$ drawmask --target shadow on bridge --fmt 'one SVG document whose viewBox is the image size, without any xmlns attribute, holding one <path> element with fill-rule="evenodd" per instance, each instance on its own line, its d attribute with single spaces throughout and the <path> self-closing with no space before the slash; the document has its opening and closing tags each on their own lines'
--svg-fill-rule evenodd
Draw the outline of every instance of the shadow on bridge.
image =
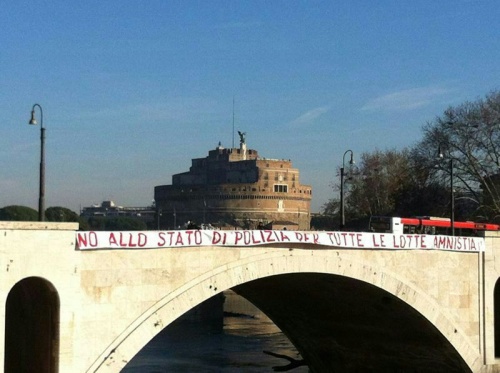
<svg viewBox="0 0 500 373">
<path fill-rule="evenodd" d="M 431 323 L 400 299 L 379 288 L 367 283 L 342 276 L 312 273 L 273 276 L 236 286 L 233 290 L 254 304 L 270 317 L 292 342 L 307 362 L 312 372 L 441 372 L 470 372 L 470 369 L 453 347 Z"/>
<path fill-rule="evenodd" d="M 365 282 L 337 275 L 313 273 L 276 275 L 245 283 L 232 288 L 234 292 L 248 300 L 262 311 L 279 327 L 295 346 L 312 372 L 370 372 L 374 373 L 407 372 L 432 373 L 452 372 L 472 372 L 455 349 L 431 323 L 406 303 L 386 291 Z M 215 296 L 189 312 L 200 322 L 214 325 L 214 320 L 222 316 L 222 305 Z M 172 330 L 182 333 L 183 328 L 174 322 Z M 193 358 L 199 358 L 198 352 L 193 352 Z M 168 325 L 163 332 L 170 333 Z"/>
<path fill-rule="evenodd" d="M 52 284 L 42 278 L 30 277 L 19 281 L 9 293 L 6 304 L 5 333 L 5 349 L 4 372 L 9 373 L 29 372 L 58 373 L 58 359 L 59 347 L 58 343 L 59 335 L 59 298 Z"/>
</svg>

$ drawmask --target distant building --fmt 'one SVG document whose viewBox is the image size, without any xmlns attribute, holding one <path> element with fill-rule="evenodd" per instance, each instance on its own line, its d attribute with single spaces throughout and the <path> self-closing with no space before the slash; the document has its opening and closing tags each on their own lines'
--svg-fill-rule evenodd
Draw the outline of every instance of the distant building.
<svg viewBox="0 0 500 373">
<path fill-rule="evenodd" d="M 172 185 L 155 186 L 154 195 L 157 209 L 161 212 L 161 228 L 172 228 L 182 226 L 189 222 L 199 225 L 207 224 L 224 229 L 255 229 L 266 227 L 306 230 L 310 229 L 310 204 L 312 196 L 312 187 L 300 184 L 299 169 L 293 168 L 290 160 L 268 159 L 259 157 L 257 150 L 247 149 L 244 134 L 240 132 L 240 148 L 226 149 L 219 144 L 215 150 L 210 150 L 207 157 L 192 159 L 192 164 L 188 172 L 172 175 Z"/>
<path fill-rule="evenodd" d="M 125 207 L 116 205 L 113 201 L 103 201 L 102 203 L 83 208 L 80 214 L 81 217 L 88 219 L 92 217 L 114 218 L 117 217 L 131 217 L 139 219 L 150 225 L 156 220 L 156 210 L 154 206 L 144 207 Z"/>
</svg>

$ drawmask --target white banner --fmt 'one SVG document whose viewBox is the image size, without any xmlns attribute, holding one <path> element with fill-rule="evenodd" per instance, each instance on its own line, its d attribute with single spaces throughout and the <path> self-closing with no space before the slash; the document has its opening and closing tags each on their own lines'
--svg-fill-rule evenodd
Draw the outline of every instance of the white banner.
<svg viewBox="0 0 500 373">
<path fill-rule="evenodd" d="M 174 230 L 172 231 L 84 231 L 76 233 L 76 241 L 77 249 L 82 250 L 111 249 L 150 249 L 201 246 L 235 246 L 239 247 L 265 245 L 288 244 L 310 244 L 320 246 L 317 248 L 365 249 L 410 250 L 442 250 L 466 252 L 484 252 L 485 240 L 481 237 L 443 236 L 412 234 L 397 235 L 385 233 L 351 232 L 314 231 L 258 230 Z"/>
</svg>

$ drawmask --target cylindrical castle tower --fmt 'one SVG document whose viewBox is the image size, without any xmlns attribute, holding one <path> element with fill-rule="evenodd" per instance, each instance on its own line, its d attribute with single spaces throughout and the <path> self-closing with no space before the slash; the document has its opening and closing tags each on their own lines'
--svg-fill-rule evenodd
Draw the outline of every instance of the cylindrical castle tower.
<svg viewBox="0 0 500 373">
<path fill-rule="evenodd" d="M 242 228 L 246 229 L 269 228 L 280 226 L 288 229 L 305 230 L 310 229 L 310 206 L 312 191 L 310 186 L 300 184 L 298 170 L 293 168 L 290 160 L 284 160 L 260 158 L 257 151 L 247 148 L 243 133 L 239 132 L 240 136 L 240 148 L 225 149 L 220 144 L 215 150 L 211 150 L 206 158 L 192 159 L 192 164 L 188 172 L 172 175 L 172 185 L 155 186 L 155 201 L 160 217 L 161 228 L 166 229 L 181 227 L 190 222 L 200 226 L 204 224 L 231 229 Z"/>
</svg>

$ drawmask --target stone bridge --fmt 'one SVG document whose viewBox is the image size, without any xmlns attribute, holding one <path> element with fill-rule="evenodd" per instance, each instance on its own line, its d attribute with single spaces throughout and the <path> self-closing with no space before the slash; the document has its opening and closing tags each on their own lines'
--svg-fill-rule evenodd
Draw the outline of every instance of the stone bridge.
<svg viewBox="0 0 500 373">
<path fill-rule="evenodd" d="M 357 244 L 319 245 L 315 240 L 263 243 L 256 245 L 200 245 L 183 242 L 183 247 L 160 247 L 142 245 L 140 235 L 137 241 L 115 242 L 121 248 L 81 250 L 77 242 L 77 225 L 72 223 L 0 222 L 0 282 L 1 312 L 4 322 L 0 323 L 1 364 L 6 372 L 79 373 L 118 372 L 156 335 L 179 317 L 211 297 L 230 289 L 249 300 L 267 314 L 288 337 L 314 372 L 500 372 L 500 327 L 495 328 L 495 316 L 499 311 L 500 291 L 496 285 L 500 270 L 500 234 L 488 232 L 484 238 L 472 238 L 473 250 L 444 250 L 431 248 L 423 241 L 411 249 L 381 247 L 380 243 L 386 238 L 368 233 L 356 234 Z M 373 242 L 370 248 L 362 242 Z"/>
</svg>

